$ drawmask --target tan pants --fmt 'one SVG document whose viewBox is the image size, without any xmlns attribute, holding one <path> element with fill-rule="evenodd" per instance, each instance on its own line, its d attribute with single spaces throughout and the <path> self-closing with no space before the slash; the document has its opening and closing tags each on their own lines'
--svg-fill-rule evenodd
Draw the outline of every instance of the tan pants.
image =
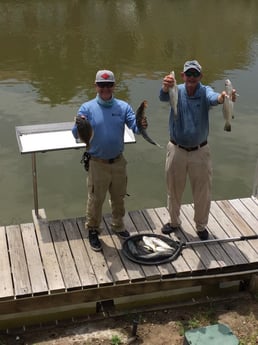
<svg viewBox="0 0 258 345">
<path fill-rule="evenodd" d="M 110 195 L 110 202 L 112 213 L 112 225 L 111 223 L 112 230 L 118 232 L 124 230 L 123 218 L 125 214 L 124 199 L 127 187 L 127 175 L 126 168 L 127 162 L 122 155 L 121 158 L 112 164 L 109 164 L 97 161 L 90 160 L 87 182 L 88 190 L 88 197 L 86 209 L 86 222 L 85 224 L 87 228 L 94 228 L 99 232 L 101 231 L 100 226 L 102 219 L 102 208 L 108 191 Z"/>
<path fill-rule="evenodd" d="M 169 142 L 167 146 L 167 153 L 165 170 L 166 176 L 168 199 L 168 208 L 172 226 L 177 226 L 181 224 L 180 215 L 180 210 L 182 198 L 186 183 L 187 175 L 189 176 L 193 197 L 194 205 L 194 222 L 195 220 L 197 230 L 202 230 L 207 226 L 211 201 L 211 192 L 212 170 L 210 151 L 208 144 L 197 150 L 189 152 Z"/>
</svg>

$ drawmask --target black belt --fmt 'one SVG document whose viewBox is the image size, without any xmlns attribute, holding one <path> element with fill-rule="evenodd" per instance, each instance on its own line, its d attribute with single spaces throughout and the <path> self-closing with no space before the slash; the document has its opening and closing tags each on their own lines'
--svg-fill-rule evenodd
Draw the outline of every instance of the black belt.
<svg viewBox="0 0 258 345">
<path fill-rule="evenodd" d="M 194 147 L 186 147 L 178 144 L 172 139 L 170 139 L 170 142 L 182 149 L 183 149 L 189 152 L 192 151 L 198 150 L 200 148 L 206 145 L 207 145 L 207 140 L 203 142 L 199 145 Z"/>
<path fill-rule="evenodd" d="M 112 164 L 121 159 L 122 155 L 123 154 L 119 154 L 117 157 L 110 159 L 104 159 L 96 157 L 91 156 L 91 160 L 107 164 Z"/>
</svg>

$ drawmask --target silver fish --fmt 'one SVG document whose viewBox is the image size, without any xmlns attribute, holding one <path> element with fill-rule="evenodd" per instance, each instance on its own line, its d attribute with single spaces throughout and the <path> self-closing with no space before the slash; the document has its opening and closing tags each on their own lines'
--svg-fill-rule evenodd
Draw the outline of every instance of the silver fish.
<svg viewBox="0 0 258 345">
<path fill-rule="evenodd" d="M 137 255 L 137 258 L 147 260 L 155 260 L 167 258 L 173 255 L 174 252 L 171 248 L 170 250 L 166 250 L 159 252 L 154 252 L 149 254 L 141 255 L 143 254 Z"/>
<path fill-rule="evenodd" d="M 154 252 L 163 252 L 161 251 L 171 250 L 171 247 L 165 242 L 155 237 L 143 236 L 142 239 L 145 245 L 150 248 Z"/>
<path fill-rule="evenodd" d="M 146 117 L 145 112 L 145 110 L 147 106 L 147 102 L 145 99 L 140 105 L 136 111 L 136 123 L 140 133 L 146 141 L 161 148 L 162 148 L 161 145 L 156 142 L 149 137 L 145 128 L 143 128 L 142 124 L 142 120 Z"/>
<path fill-rule="evenodd" d="M 170 103 L 171 106 L 173 110 L 174 114 L 174 115 L 176 118 L 178 113 L 177 113 L 178 95 L 178 89 L 175 77 L 175 72 L 173 71 L 172 70 L 170 74 L 174 79 L 174 83 L 173 87 L 169 89 Z"/>
<path fill-rule="evenodd" d="M 143 241 L 139 241 L 135 243 L 134 242 L 129 240 L 127 243 L 128 247 L 129 250 L 135 259 L 140 259 L 145 261 L 152 260 L 158 260 L 163 259 L 169 257 L 173 255 L 174 251 L 171 247 L 168 249 L 164 249 L 160 251 L 154 251 L 153 252 L 151 248 L 146 248 Z"/>
<path fill-rule="evenodd" d="M 225 121 L 225 123 L 224 130 L 229 132 L 230 130 L 231 132 L 231 121 L 234 117 L 233 110 L 234 104 L 233 106 L 232 95 L 233 87 L 231 81 L 228 79 L 226 79 L 225 82 L 225 88 L 226 94 L 223 105 L 223 114 Z"/>
</svg>

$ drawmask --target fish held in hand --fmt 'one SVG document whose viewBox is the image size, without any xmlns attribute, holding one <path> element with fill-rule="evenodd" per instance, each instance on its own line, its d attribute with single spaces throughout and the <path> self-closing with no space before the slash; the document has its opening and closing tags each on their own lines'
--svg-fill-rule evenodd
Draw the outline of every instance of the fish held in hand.
<svg viewBox="0 0 258 345">
<path fill-rule="evenodd" d="M 174 85 L 169 90 L 170 104 L 172 108 L 174 113 L 174 117 L 177 117 L 178 112 L 177 114 L 178 95 L 178 89 L 175 77 L 175 72 L 173 71 L 172 70 L 170 74 L 174 79 Z"/>
<path fill-rule="evenodd" d="M 136 123 L 140 133 L 146 141 L 161 148 L 163 148 L 159 144 L 150 138 L 145 128 L 143 128 L 142 121 L 146 117 L 145 112 L 146 107 L 147 109 L 147 102 L 145 99 L 140 105 L 136 111 Z"/>
<path fill-rule="evenodd" d="M 226 93 L 223 105 L 223 114 L 225 121 L 225 123 L 224 130 L 229 132 L 230 130 L 231 132 L 231 121 L 234 117 L 233 110 L 234 105 L 233 104 L 232 97 L 233 87 L 231 81 L 228 79 L 226 79 L 225 82 L 225 89 Z"/>
<path fill-rule="evenodd" d="M 92 139 L 94 134 L 93 131 L 92 127 L 89 121 L 84 117 L 80 116 L 76 116 L 75 120 L 76 126 L 77 124 L 78 135 L 81 141 L 85 143 L 86 145 L 86 146 L 87 151 L 90 147 L 90 142 Z"/>
</svg>

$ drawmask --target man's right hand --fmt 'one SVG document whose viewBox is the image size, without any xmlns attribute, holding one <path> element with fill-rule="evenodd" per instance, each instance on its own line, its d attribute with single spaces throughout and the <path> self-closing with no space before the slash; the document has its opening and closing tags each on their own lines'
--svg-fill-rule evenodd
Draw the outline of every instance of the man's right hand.
<svg viewBox="0 0 258 345">
<path fill-rule="evenodd" d="M 168 89 L 174 86 L 174 79 L 172 75 L 170 74 L 166 76 L 165 76 L 163 80 L 162 88 L 164 92 L 168 92 L 170 90 Z"/>
</svg>

